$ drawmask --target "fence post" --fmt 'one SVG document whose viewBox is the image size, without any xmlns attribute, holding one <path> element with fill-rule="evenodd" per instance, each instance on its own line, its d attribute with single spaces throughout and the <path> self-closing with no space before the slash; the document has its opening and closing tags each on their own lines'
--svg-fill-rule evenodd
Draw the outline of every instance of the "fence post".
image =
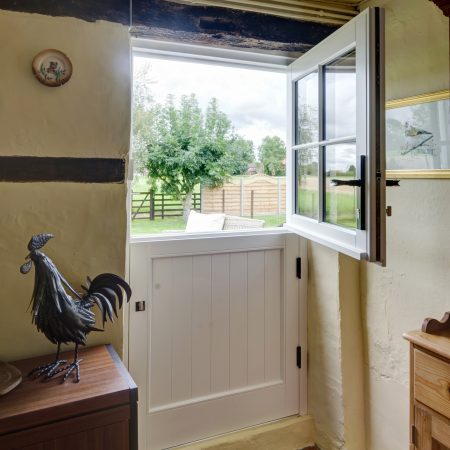
<svg viewBox="0 0 450 450">
<path fill-rule="evenodd" d="M 251 218 L 255 217 L 254 216 L 254 190 L 251 190 Z"/>
<path fill-rule="evenodd" d="M 204 202 L 203 195 L 203 186 L 200 186 L 200 212 L 203 213 L 204 207 L 203 200 Z"/>
<path fill-rule="evenodd" d="M 155 203 L 154 192 L 152 189 L 150 192 L 150 203 L 149 208 L 150 220 L 154 220 L 155 218 Z"/>
<path fill-rule="evenodd" d="M 277 214 L 280 215 L 281 215 L 281 181 L 280 177 L 277 177 L 277 200 L 278 198 L 277 205 Z"/>
<path fill-rule="evenodd" d="M 223 189 L 222 192 L 222 213 L 225 213 L 225 189 Z"/>
<path fill-rule="evenodd" d="M 244 193 L 243 178 L 241 178 L 240 181 L 240 216 L 244 216 Z"/>
<path fill-rule="evenodd" d="M 164 219 L 164 211 L 165 213 L 164 209 L 165 205 L 164 204 L 164 194 L 161 194 L 161 218 Z"/>
</svg>

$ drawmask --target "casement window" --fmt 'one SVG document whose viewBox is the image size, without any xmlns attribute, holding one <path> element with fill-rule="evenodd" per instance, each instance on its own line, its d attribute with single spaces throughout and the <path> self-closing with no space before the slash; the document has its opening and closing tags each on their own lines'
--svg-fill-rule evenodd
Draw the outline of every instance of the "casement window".
<svg viewBox="0 0 450 450">
<path fill-rule="evenodd" d="M 383 40 L 384 32 L 383 11 L 377 8 L 368 8 L 289 66 L 288 75 L 288 122 L 287 183 L 288 189 L 286 227 L 298 234 L 356 258 L 385 264 L 385 209 L 384 110 L 384 53 Z"/>
</svg>

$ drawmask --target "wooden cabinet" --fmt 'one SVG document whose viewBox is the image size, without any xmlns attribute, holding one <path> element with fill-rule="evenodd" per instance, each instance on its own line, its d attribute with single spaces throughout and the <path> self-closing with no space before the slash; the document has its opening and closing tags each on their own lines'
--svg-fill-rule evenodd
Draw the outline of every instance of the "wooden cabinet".
<svg viewBox="0 0 450 450">
<path fill-rule="evenodd" d="M 36 358 L 12 363 L 24 373 L 24 381 L 20 386 L 8 394 L 0 398 L 0 450 L 137 450 L 137 388 L 117 355 L 111 346 L 100 346 L 81 350 L 81 381 L 77 384 L 70 378 L 62 385 L 60 377 L 44 382 L 37 380 L 26 378 L 25 374 L 32 368 L 52 360 L 53 356 Z M 64 355 L 64 359 L 72 359 L 73 355 L 69 353 Z"/>
<path fill-rule="evenodd" d="M 414 331 L 405 334 L 405 338 L 410 341 L 411 351 L 411 375 L 410 384 L 411 406 L 410 414 L 411 418 L 410 450 L 450 450 L 450 336 L 447 332 L 439 336 L 418 331 Z"/>
</svg>

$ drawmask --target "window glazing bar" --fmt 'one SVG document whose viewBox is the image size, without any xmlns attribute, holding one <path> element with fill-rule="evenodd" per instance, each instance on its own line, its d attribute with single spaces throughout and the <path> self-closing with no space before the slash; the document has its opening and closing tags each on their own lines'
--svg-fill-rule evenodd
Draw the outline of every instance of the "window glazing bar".
<svg viewBox="0 0 450 450">
<path fill-rule="evenodd" d="M 323 146 L 327 146 L 344 143 L 355 142 L 356 142 L 356 136 L 352 135 L 354 136 L 348 136 L 342 137 L 326 140 L 322 140 L 317 142 L 313 142 L 299 145 L 294 145 L 291 150 L 299 150 L 306 149 L 314 147 Z"/>
</svg>

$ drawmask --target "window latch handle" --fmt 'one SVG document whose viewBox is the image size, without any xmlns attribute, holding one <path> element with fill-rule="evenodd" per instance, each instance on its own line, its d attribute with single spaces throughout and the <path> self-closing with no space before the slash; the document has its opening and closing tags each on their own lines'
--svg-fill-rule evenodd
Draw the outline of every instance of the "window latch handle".
<svg viewBox="0 0 450 450">
<path fill-rule="evenodd" d="M 330 182 L 330 185 L 335 187 L 340 186 L 350 186 L 361 187 L 362 185 L 362 181 L 361 179 L 343 180 L 336 179 L 332 179 Z"/>
<path fill-rule="evenodd" d="M 392 179 L 387 179 L 386 182 L 386 187 L 399 187 L 400 185 L 400 180 Z"/>
</svg>

